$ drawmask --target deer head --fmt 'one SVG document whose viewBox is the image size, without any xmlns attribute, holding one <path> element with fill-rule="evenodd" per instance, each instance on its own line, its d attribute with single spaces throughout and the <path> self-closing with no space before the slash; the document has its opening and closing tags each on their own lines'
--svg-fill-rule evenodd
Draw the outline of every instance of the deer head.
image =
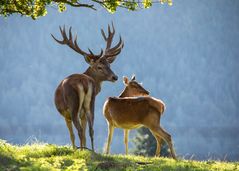
<svg viewBox="0 0 239 171">
<path fill-rule="evenodd" d="M 119 97 L 131 97 L 144 96 L 148 96 L 149 94 L 149 92 L 143 88 L 141 84 L 137 82 L 135 76 L 133 75 L 130 81 L 125 75 L 123 78 L 123 82 L 125 85 L 125 87 L 123 91 Z"/>
<path fill-rule="evenodd" d="M 108 27 L 108 36 L 106 36 L 105 32 L 101 28 L 101 32 L 104 39 L 106 43 L 106 48 L 96 55 L 89 49 L 88 48 L 89 53 L 84 51 L 78 46 L 77 41 L 77 35 L 75 35 L 74 41 L 72 36 L 71 27 L 70 27 L 69 31 L 69 35 L 68 37 L 65 31 L 65 25 L 62 29 L 60 26 L 60 31 L 63 38 L 63 40 L 59 40 L 57 39 L 52 35 L 53 39 L 60 44 L 66 45 L 68 46 L 75 51 L 83 56 L 84 56 L 85 61 L 91 66 L 87 69 L 86 73 L 98 81 L 113 81 L 111 82 L 117 81 L 118 77 L 118 76 L 114 74 L 110 67 L 110 64 L 113 63 L 116 58 L 118 54 L 120 54 L 122 48 L 123 48 L 124 44 L 120 35 L 120 39 L 118 43 L 113 47 L 111 47 L 111 46 L 115 32 L 114 26 L 112 22 L 112 31 L 109 24 Z"/>
</svg>

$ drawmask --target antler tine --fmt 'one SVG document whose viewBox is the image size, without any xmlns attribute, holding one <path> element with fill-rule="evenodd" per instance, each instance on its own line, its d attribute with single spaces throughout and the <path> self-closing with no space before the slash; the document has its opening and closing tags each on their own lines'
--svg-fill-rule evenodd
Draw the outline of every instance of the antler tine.
<svg viewBox="0 0 239 171">
<path fill-rule="evenodd" d="M 88 50 L 93 57 L 94 55 L 94 57 L 96 60 L 100 58 L 103 54 L 103 53 L 104 52 L 102 48 L 101 51 L 99 55 L 95 55 L 88 47 Z"/>
<path fill-rule="evenodd" d="M 51 34 L 51 35 L 55 41 L 59 43 L 60 44 L 65 44 L 64 38 L 62 41 L 61 41 L 55 38 L 53 34 Z M 63 36 L 62 31 L 62 30 L 60 26 L 59 27 L 60 31 Z"/>
<path fill-rule="evenodd" d="M 108 50 L 108 53 L 115 52 L 113 51 L 118 51 L 118 50 L 123 48 L 124 44 L 124 41 L 123 43 L 122 39 L 120 35 L 120 39 L 117 45 L 114 47 Z"/>
<path fill-rule="evenodd" d="M 51 35 L 55 41 L 59 43 L 60 44 L 64 44 L 64 42 L 57 39 L 51 34 Z"/>
<path fill-rule="evenodd" d="M 84 56 L 91 56 L 91 55 L 87 53 L 80 49 L 80 48 L 77 43 L 77 36 L 76 34 L 74 41 L 75 48 L 72 49 Z"/>
<path fill-rule="evenodd" d="M 115 27 L 114 29 L 113 20 L 111 24 L 112 24 L 112 31 L 113 29 L 112 33 L 115 34 Z"/>
<path fill-rule="evenodd" d="M 113 38 L 115 33 L 115 31 L 114 26 L 112 21 L 112 32 L 109 24 L 108 25 L 108 34 L 107 38 L 106 35 L 103 29 L 101 29 L 101 32 L 103 37 L 106 42 L 106 50 L 105 48 L 106 52 L 108 48 L 109 49 L 112 43 Z"/>
<path fill-rule="evenodd" d="M 101 32 L 103 37 L 106 42 L 107 40 L 107 39 L 103 29 L 101 29 Z"/>
<path fill-rule="evenodd" d="M 63 38 L 63 42 L 64 40 L 65 39 L 63 35 L 64 35 L 63 32 L 65 29 L 64 30 L 65 26 L 64 24 L 63 28 L 63 30 L 61 26 L 59 26 L 60 31 Z"/>
<path fill-rule="evenodd" d="M 124 43 L 122 40 L 121 35 L 120 38 L 119 42 L 115 46 L 111 48 L 111 43 L 112 45 L 113 38 L 115 34 L 115 30 L 113 22 L 111 22 L 111 27 L 109 23 L 108 25 L 108 34 L 106 38 L 106 35 L 103 29 L 101 29 L 101 32 L 103 37 L 106 42 L 106 46 L 104 56 L 107 57 L 112 57 L 118 55 L 121 51 L 122 47 L 123 49 Z"/>
<path fill-rule="evenodd" d="M 109 23 L 108 25 L 108 37 L 110 37 L 111 32 Z"/>
<path fill-rule="evenodd" d="M 65 30 L 65 26 L 64 24 L 63 28 L 59 26 L 60 30 L 63 40 L 59 40 L 55 38 L 51 33 L 51 35 L 55 41 L 59 43 L 60 44 L 65 44 L 67 45 L 72 49 L 78 53 L 84 56 L 87 56 L 95 60 L 96 60 L 102 56 L 103 55 L 103 51 L 101 48 L 101 51 L 99 55 L 94 55 L 92 51 L 90 50 L 89 49 L 90 54 L 87 53 L 80 49 L 80 48 L 77 43 L 77 34 L 75 37 L 73 42 L 73 38 L 72 33 L 71 31 L 72 27 L 69 28 L 69 39 L 68 37 Z"/>
<path fill-rule="evenodd" d="M 118 44 L 114 47 L 109 50 L 106 55 L 107 56 L 114 56 L 119 54 L 124 46 L 124 43 L 120 37 L 120 40 Z"/>
<path fill-rule="evenodd" d="M 121 53 L 121 49 L 119 49 L 119 50 L 113 53 L 112 53 L 105 55 L 106 59 L 108 57 L 111 57 L 119 55 Z"/>
<path fill-rule="evenodd" d="M 66 45 L 68 43 L 68 39 L 65 31 L 65 26 L 64 24 L 63 31 L 61 32 L 64 42 L 65 40 Z"/>
<path fill-rule="evenodd" d="M 106 50 L 110 48 L 111 46 L 114 35 L 114 32 L 111 32 L 110 27 L 110 25 L 108 25 L 108 36 L 107 41 Z"/>
<path fill-rule="evenodd" d="M 69 30 L 69 42 L 70 40 L 73 44 L 72 39 L 72 32 L 71 31 L 72 27 L 70 27 Z"/>
<path fill-rule="evenodd" d="M 78 46 L 77 43 L 77 41 L 75 41 L 73 42 L 71 29 L 73 28 L 71 26 L 69 29 L 69 38 L 68 40 L 67 38 L 68 44 L 72 49 L 81 54 L 84 56 L 85 55 L 89 55 L 86 53 L 78 47 L 79 48 L 75 47 Z M 77 36 L 76 34 L 76 38 L 77 40 Z M 65 34 L 66 36 L 66 33 Z"/>
<path fill-rule="evenodd" d="M 92 51 L 88 48 L 88 52 L 89 51 L 91 55 L 94 55 Z"/>
</svg>

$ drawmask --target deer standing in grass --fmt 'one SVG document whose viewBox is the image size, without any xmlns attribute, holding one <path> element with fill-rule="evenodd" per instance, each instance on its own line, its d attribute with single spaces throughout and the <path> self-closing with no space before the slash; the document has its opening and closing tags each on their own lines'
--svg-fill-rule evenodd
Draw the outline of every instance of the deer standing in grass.
<svg viewBox="0 0 239 171">
<path fill-rule="evenodd" d="M 86 147 L 86 140 L 85 133 L 87 122 L 88 120 L 89 128 L 89 133 L 91 140 L 91 147 L 94 152 L 94 138 L 93 140 L 94 132 L 93 128 L 94 118 L 94 107 L 95 99 L 96 95 L 100 92 L 101 88 L 101 83 L 104 81 L 108 81 L 115 82 L 118 78 L 110 68 L 110 64 L 115 60 L 117 56 L 121 51 L 123 47 L 123 42 L 120 36 L 120 39 L 116 46 L 112 47 L 111 46 L 115 32 L 114 26 L 112 22 L 112 31 L 108 24 L 108 36 L 107 38 L 102 28 L 101 32 L 106 43 L 106 47 L 104 51 L 101 48 L 101 53 L 98 55 L 93 54 L 93 53 L 89 48 L 89 53 L 85 52 L 81 50 L 77 43 L 77 36 L 73 39 L 70 26 L 69 33 L 68 37 L 65 31 L 65 27 L 61 28 L 60 26 L 60 30 L 63 40 L 58 40 L 52 35 L 55 41 L 63 45 L 66 45 L 78 53 L 84 56 L 85 61 L 90 65 L 86 71 L 82 74 L 73 74 L 67 77 L 60 83 L 55 92 L 55 103 L 56 107 L 59 112 L 64 118 L 70 134 L 70 138 L 74 149 L 76 148 L 75 142 L 75 138 L 72 126 L 72 122 L 77 130 L 80 141 L 80 147 L 82 148 Z"/>
<path fill-rule="evenodd" d="M 164 130 L 160 125 L 160 119 L 165 109 L 165 104 L 160 100 L 149 96 L 149 92 L 143 88 L 140 84 L 136 82 L 134 77 L 130 80 L 126 77 L 124 77 L 124 83 L 126 87 L 125 88 L 119 97 L 109 97 L 104 105 L 103 112 L 108 124 L 108 137 L 106 149 L 106 153 L 108 154 L 110 150 L 110 146 L 112 139 L 114 128 L 120 128 L 124 129 L 124 135 L 125 151 L 128 155 L 128 138 L 129 130 L 137 128 L 144 126 L 148 128 L 151 132 L 155 138 L 157 142 L 156 156 L 160 156 L 161 144 L 161 139 L 164 139 L 167 143 L 169 147 L 171 152 L 171 156 L 176 160 L 176 155 L 172 144 L 171 135 Z"/>
</svg>

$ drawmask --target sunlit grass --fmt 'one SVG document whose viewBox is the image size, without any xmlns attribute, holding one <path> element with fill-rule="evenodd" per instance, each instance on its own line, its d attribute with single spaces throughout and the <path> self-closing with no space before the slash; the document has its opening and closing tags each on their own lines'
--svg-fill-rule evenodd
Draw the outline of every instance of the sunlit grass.
<svg viewBox="0 0 239 171">
<path fill-rule="evenodd" d="M 151 158 L 139 156 L 129 155 L 111 155 L 99 154 L 86 150 L 81 151 L 79 150 L 74 150 L 68 146 L 60 146 L 41 143 L 34 143 L 30 145 L 18 146 L 9 144 L 2 140 L 0 140 L 0 170 L 22 170 L 26 171 L 35 170 L 55 170 L 53 171 L 62 170 L 70 170 L 68 171 L 77 170 L 124 170 L 131 171 L 135 170 L 152 171 L 156 170 L 169 171 L 173 170 L 184 171 L 184 170 L 189 171 L 193 170 L 196 171 L 216 171 L 229 170 L 239 171 L 239 162 L 232 162 L 206 161 L 202 162 L 198 161 L 182 160 L 175 160 L 167 158 L 163 158 L 151 157 Z"/>
</svg>

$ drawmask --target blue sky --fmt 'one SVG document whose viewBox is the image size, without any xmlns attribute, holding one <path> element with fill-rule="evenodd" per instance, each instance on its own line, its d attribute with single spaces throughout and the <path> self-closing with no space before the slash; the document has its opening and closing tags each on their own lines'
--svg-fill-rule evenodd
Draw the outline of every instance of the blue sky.
<svg viewBox="0 0 239 171">
<path fill-rule="evenodd" d="M 227 159 L 238 160 L 239 155 L 238 118 L 239 111 L 238 107 L 239 103 L 239 48 L 239 2 L 235 0 L 201 1 L 190 0 L 176 1 L 172 7 L 165 5 L 155 4 L 151 9 L 134 12 L 129 12 L 125 10 L 118 10 L 115 14 L 111 14 L 103 9 L 96 11 L 85 9 L 75 9 L 68 7 L 67 11 L 59 14 L 55 8 L 49 8 L 47 16 L 34 21 L 29 18 L 14 16 L 5 19 L 0 17 L 0 75 L 1 79 L 0 88 L 0 138 L 13 143 L 24 144 L 34 137 L 45 142 L 60 144 L 70 144 L 69 136 L 63 119 L 57 112 L 53 103 L 55 89 L 61 80 L 70 74 L 83 72 L 87 67 L 84 58 L 67 47 L 58 44 L 51 38 L 50 33 L 60 37 L 58 25 L 72 26 L 72 31 L 78 34 L 78 44 L 84 49 L 91 48 L 95 53 L 105 46 L 100 30 L 102 28 L 106 29 L 108 23 L 113 21 L 116 29 L 115 43 L 117 42 L 120 34 L 124 40 L 125 46 L 121 53 L 112 65 L 112 69 L 121 78 L 115 83 L 107 82 L 103 84 L 101 92 L 96 99 L 95 114 L 95 137 L 97 151 L 102 151 L 107 135 L 107 125 L 102 113 L 102 107 L 106 98 L 110 96 L 117 96 L 123 88 L 122 75 L 131 76 L 134 72 L 138 81 L 143 83 L 144 87 L 150 91 L 152 96 L 162 99 L 166 103 L 167 109 L 161 121 L 161 125 L 172 134 L 177 153 L 184 156 L 193 154 L 199 158 L 207 158 L 211 155 L 215 155 L 221 158 L 227 154 Z M 122 130 L 116 130 L 111 148 L 113 153 L 124 153 Z M 131 135 L 132 139 L 135 131 Z"/>
</svg>

